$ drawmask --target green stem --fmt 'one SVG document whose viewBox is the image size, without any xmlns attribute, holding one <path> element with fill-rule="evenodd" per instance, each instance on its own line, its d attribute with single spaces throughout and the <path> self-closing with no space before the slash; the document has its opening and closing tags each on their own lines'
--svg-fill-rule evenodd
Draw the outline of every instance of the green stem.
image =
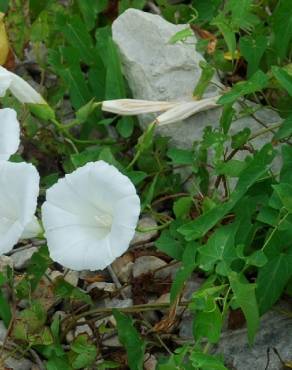
<svg viewBox="0 0 292 370">
<path fill-rule="evenodd" d="M 278 128 L 282 125 L 282 121 L 281 123 L 277 123 L 269 126 L 269 127 L 262 129 L 256 132 L 250 137 L 248 141 L 251 141 L 257 137 L 265 134 Z"/>
<path fill-rule="evenodd" d="M 269 243 L 277 230 L 278 230 L 279 226 L 283 223 L 290 213 L 288 211 L 279 221 L 272 231 L 261 249 L 263 251 Z"/>
<path fill-rule="evenodd" d="M 169 221 L 161 225 L 154 227 L 145 228 L 141 228 L 137 227 L 136 230 L 137 231 L 141 233 L 146 233 L 148 232 L 161 230 L 169 226 L 169 224 L 173 221 Z"/>
</svg>

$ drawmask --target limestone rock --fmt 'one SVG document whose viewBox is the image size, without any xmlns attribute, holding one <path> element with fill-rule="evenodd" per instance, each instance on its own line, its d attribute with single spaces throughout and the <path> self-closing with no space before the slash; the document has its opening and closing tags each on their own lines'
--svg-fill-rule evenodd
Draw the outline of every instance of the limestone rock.
<svg viewBox="0 0 292 370">
<path fill-rule="evenodd" d="M 262 318 L 260 327 L 255 339 L 255 344 L 251 347 L 249 346 L 247 340 L 247 333 L 246 329 L 241 329 L 232 331 L 228 331 L 223 334 L 216 350 L 217 353 L 222 353 L 224 356 L 225 362 L 228 368 L 232 366 L 238 370 L 244 370 L 248 369 L 259 370 L 265 369 L 267 362 L 267 351 L 270 347 L 270 362 L 268 370 L 277 370 L 282 368 L 279 360 L 272 350 L 272 348 L 276 348 L 284 361 L 291 360 L 292 356 L 292 320 L 284 315 L 275 311 L 270 311 Z"/>
<path fill-rule="evenodd" d="M 118 258 L 112 263 L 112 267 L 119 280 L 123 283 L 125 283 L 129 281 L 130 276 L 131 276 L 134 263 L 133 262 L 133 256 L 130 252 L 126 253 L 122 256 Z"/>
<path fill-rule="evenodd" d="M 138 258 L 137 258 L 134 264 L 133 269 L 133 277 L 136 278 L 143 274 L 144 274 L 155 271 L 156 270 L 167 265 L 166 262 L 157 257 L 153 256 L 142 256 Z"/>
<path fill-rule="evenodd" d="M 137 99 L 177 101 L 191 100 L 193 90 L 199 79 L 201 72 L 199 64 L 204 59 L 201 54 L 196 51 L 196 37 L 192 36 L 184 42 L 179 42 L 173 45 L 169 43 L 170 38 L 180 30 L 185 29 L 189 25 L 175 25 L 168 22 L 160 16 L 133 9 L 128 9 L 116 19 L 112 26 L 113 38 L 117 45 L 120 52 L 124 74 L 132 91 L 133 97 Z M 192 147 L 193 142 L 201 139 L 205 127 L 209 125 L 218 128 L 221 109 L 219 108 L 199 113 L 185 120 L 156 128 L 158 133 L 163 136 L 171 137 L 170 144 L 177 147 L 188 148 Z M 255 114 L 264 124 L 251 117 L 243 117 L 232 124 L 231 132 L 235 133 L 246 127 L 250 128 L 253 133 L 261 129 L 265 126 L 280 121 L 280 117 L 274 112 L 269 109 L 261 109 Z M 220 83 L 215 76 L 214 81 L 217 86 L 211 83 L 205 95 L 210 96 L 218 95 L 220 91 Z M 253 146 L 257 149 L 272 138 L 272 134 L 267 134 L 252 141 Z M 145 115 L 139 117 L 142 127 L 153 120 L 154 115 Z"/>
<path fill-rule="evenodd" d="M 16 250 L 11 256 L 14 266 L 15 269 L 22 269 L 26 267 L 30 261 L 31 258 L 34 253 L 38 251 L 38 248 L 34 247 L 33 247 L 19 251 Z"/>
<path fill-rule="evenodd" d="M 140 244 L 141 243 L 146 242 L 157 236 L 158 232 L 157 230 L 153 230 L 151 231 L 145 232 L 141 232 L 137 231 L 134 236 L 134 237 L 131 242 L 131 245 L 138 243 Z M 157 227 L 157 223 L 152 217 L 146 216 L 140 219 L 138 223 L 138 227 L 141 229 L 150 229 L 155 228 Z"/>
</svg>

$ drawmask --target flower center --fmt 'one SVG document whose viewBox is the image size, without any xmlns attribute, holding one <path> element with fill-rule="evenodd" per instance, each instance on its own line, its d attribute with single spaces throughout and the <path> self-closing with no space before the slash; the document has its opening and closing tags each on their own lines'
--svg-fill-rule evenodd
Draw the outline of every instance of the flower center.
<svg viewBox="0 0 292 370">
<path fill-rule="evenodd" d="M 95 220 L 97 223 L 98 227 L 103 228 L 105 228 L 110 229 L 112 225 L 112 216 L 109 214 L 105 213 L 101 215 L 96 215 L 94 216 Z"/>
</svg>

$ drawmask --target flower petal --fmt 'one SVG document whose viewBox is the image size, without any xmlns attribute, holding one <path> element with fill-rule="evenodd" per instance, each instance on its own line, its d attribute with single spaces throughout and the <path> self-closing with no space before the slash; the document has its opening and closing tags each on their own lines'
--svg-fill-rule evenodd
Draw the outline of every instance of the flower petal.
<svg viewBox="0 0 292 370">
<path fill-rule="evenodd" d="M 0 66 L 0 96 L 5 95 L 6 90 L 9 88 L 12 94 L 22 103 L 45 104 L 47 104 L 40 94 L 28 83 L 24 79 L 17 75 Z"/>
<path fill-rule="evenodd" d="M 10 86 L 12 80 L 12 76 L 11 75 L 6 69 L 0 66 L 0 97 L 6 96 L 5 95 Z"/>
<path fill-rule="evenodd" d="M 32 220 L 36 209 L 38 192 L 39 192 L 39 176 L 37 170 L 31 164 L 23 163 L 13 163 L 5 161 L 0 161 L 0 253 L 5 253 L 12 249 L 19 239 L 24 230 L 25 226 Z"/>
<path fill-rule="evenodd" d="M 18 221 L 14 222 L 8 222 L 4 219 L 0 217 L 0 254 L 3 254 L 8 252 L 13 249 L 14 246 L 19 240 L 23 231 L 23 226 Z"/>
<path fill-rule="evenodd" d="M 114 113 L 122 115 L 136 115 L 140 114 L 153 113 L 167 110 L 173 108 L 180 103 L 175 102 L 159 101 L 152 101 L 133 99 L 118 99 L 114 100 L 103 101 L 102 106 L 102 110 L 105 111 Z"/>
<path fill-rule="evenodd" d="M 172 123 L 189 118 L 191 116 L 201 111 L 202 111 L 218 107 L 216 103 L 220 96 L 215 96 L 217 97 L 208 98 L 196 101 L 185 102 L 181 103 L 173 108 L 158 116 L 156 120 L 159 125 L 164 125 Z"/>
<path fill-rule="evenodd" d="M 42 233 L 42 229 L 38 220 L 36 216 L 33 216 L 32 220 L 27 224 L 26 225 L 21 235 L 21 239 L 28 239 L 36 237 L 40 234 Z"/>
<path fill-rule="evenodd" d="M 0 109 L 0 160 L 8 160 L 10 156 L 16 152 L 19 146 L 20 141 L 19 136 L 20 138 L 20 127 L 19 123 L 17 119 L 16 112 L 15 110 L 8 108 Z"/>
</svg>

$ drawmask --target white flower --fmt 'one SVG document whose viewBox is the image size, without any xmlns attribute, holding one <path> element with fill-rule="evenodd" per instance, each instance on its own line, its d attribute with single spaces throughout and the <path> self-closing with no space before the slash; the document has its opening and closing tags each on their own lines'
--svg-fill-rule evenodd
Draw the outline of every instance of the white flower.
<svg viewBox="0 0 292 370">
<path fill-rule="evenodd" d="M 19 136 L 20 138 L 20 127 L 19 123 L 17 119 L 16 112 L 12 109 L 6 108 L 4 109 L 0 109 L 0 160 L 8 160 L 10 156 L 16 152 L 19 146 L 20 141 Z"/>
<path fill-rule="evenodd" d="M 33 165 L 25 163 L 13 163 L 6 161 L 0 161 L 0 254 L 9 252 L 19 240 L 25 231 L 26 226 L 28 226 L 33 218 L 36 209 L 39 190 L 39 176 L 37 170 Z"/>
<path fill-rule="evenodd" d="M 23 79 L 17 75 L 0 66 L 0 97 L 4 97 L 8 88 L 14 96 L 22 103 L 43 104 L 47 104 L 40 94 L 34 89 Z"/>
<path fill-rule="evenodd" d="M 33 216 L 33 217 L 27 225 L 26 225 L 24 230 L 22 234 L 21 235 L 20 239 L 28 239 L 33 238 L 41 234 L 43 230 L 42 229 L 40 225 L 39 221 L 36 216 Z"/>
<path fill-rule="evenodd" d="M 164 125 L 186 119 L 195 114 L 199 112 L 218 107 L 216 103 L 220 96 L 213 97 L 200 100 L 196 100 L 188 102 L 182 102 L 178 105 L 168 110 L 164 113 L 160 115 L 156 118 L 156 122 L 160 125 Z"/>
<path fill-rule="evenodd" d="M 140 202 L 134 186 L 129 179 L 112 166 L 103 161 L 89 163 L 61 179 L 47 191 L 46 200 L 42 207 L 42 218 L 51 258 L 55 261 L 71 269 L 78 270 L 88 269 L 92 270 L 103 269 L 114 261 L 114 259 L 126 251 L 134 234 L 140 211 Z"/>
<path fill-rule="evenodd" d="M 116 100 L 102 101 L 102 110 L 105 111 L 122 115 L 134 115 L 152 113 L 163 111 L 170 109 L 180 104 L 176 102 L 158 101 L 152 101 L 132 99 L 120 99 Z"/>
</svg>

